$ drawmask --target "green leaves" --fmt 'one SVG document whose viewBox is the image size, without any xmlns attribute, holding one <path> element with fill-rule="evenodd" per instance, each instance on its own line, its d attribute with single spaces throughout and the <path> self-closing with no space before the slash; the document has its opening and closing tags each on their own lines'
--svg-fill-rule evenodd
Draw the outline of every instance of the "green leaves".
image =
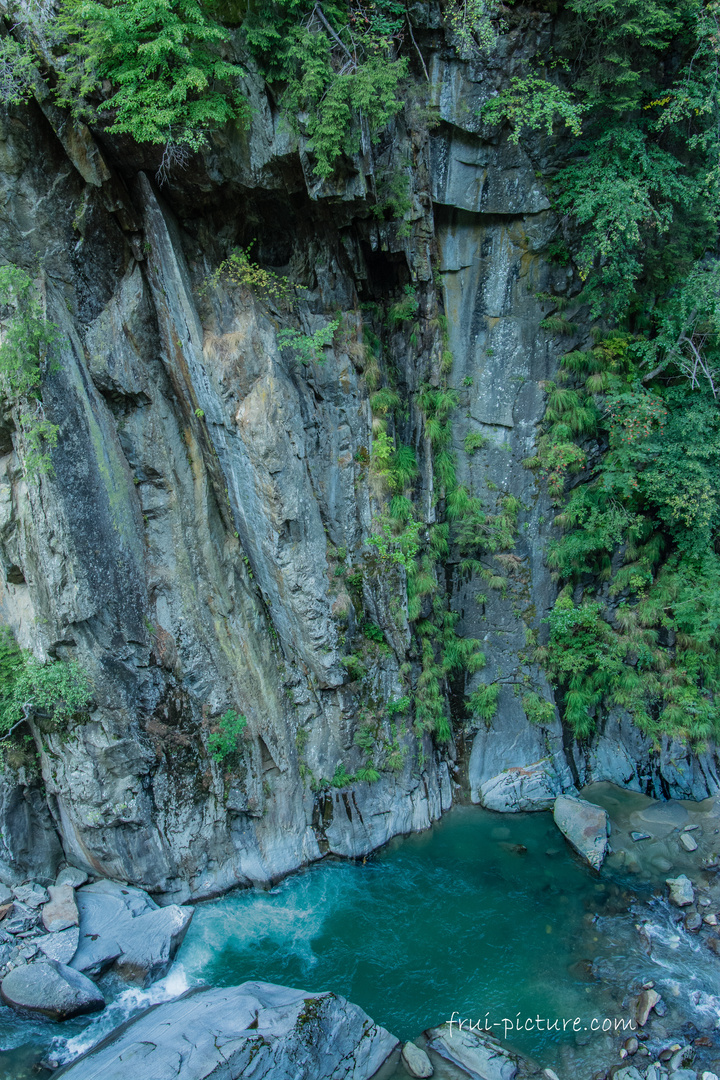
<svg viewBox="0 0 720 1080">
<path fill-rule="evenodd" d="M 249 13 L 243 27 L 246 41 L 263 68 L 269 81 L 282 87 L 280 102 L 287 122 L 296 133 L 305 137 L 315 158 L 314 171 L 322 179 L 332 175 L 342 154 L 367 153 L 383 128 L 403 106 L 398 87 L 407 70 L 407 60 L 395 57 L 396 38 L 404 22 L 404 6 L 389 0 L 379 0 L 370 7 L 368 16 L 341 3 L 316 4 L 301 0 L 282 0 Z"/>
<path fill-rule="evenodd" d="M 8 732 L 28 714 L 37 713 L 44 715 L 54 724 L 64 726 L 76 715 L 86 712 L 91 699 L 90 685 L 86 675 L 76 661 L 54 661 L 40 662 L 30 653 L 17 645 L 9 628 L 3 626 L 0 630 L 0 731 Z"/>
<path fill-rule="evenodd" d="M 526 128 L 531 130 L 544 129 L 548 135 L 552 135 L 555 122 L 563 122 L 573 135 L 580 135 L 582 127 L 582 115 L 589 107 L 578 101 L 573 93 L 540 76 L 532 75 L 524 78 L 512 77 L 508 85 L 482 107 L 481 114 L 484 121 L 497 124 L 507 122 L 511 124 L 510 142 L 517 144 Z"/>
<path fill-rule="evenodd" d="M 588 294 L 595 316 L 602 311 L 618 316 L 627 310 L 637 279 L 641 272 L 643 248 L 655 235 L 669 231 L 677 205 L 690 205 L 698 193 L 697 185 L 684 163 L 673 154 L 655 144 L 642 126 L 625 123 L 604 131 L 597 139 L 584 143 L 582 159 L 560 171 L 556 181 L 558 209 L 571 213 L 580 226 L 585 226 L 576 259 L 581 276 L 586 279 L 592 272 L 594 286 Z"/>
<path fill-rule="evenodd" d="M 313 362 L 324 363 L 326 358 L 324 354 L 324 348 L 332 345 L 334 336 L 340 324 L 340 318 L 338 316 L 311 334 L 304 334 L 300 331 L 291 328 L 280 331 L 277 336 L 278 346 L 281 348 L 290 347 L 302 364 L 308 365 Z"/>
<path fill-rule="evenodd" d="M 218 721 L 219 730 L 210 734 L 208 738 L 208 749 L 212 758 L 217 762 L 222 762 L 240 752 L 239 741 L 247 725 L 246 718 L 233 709 L 228 709 Z"/>
<path fill-rule="evenodd" d="M 236 84 L 244 74 L 241 68 L 220 58 L 219 49 L 229 39 L 226 31 L 206 16 L 197 0 L 115 0 L 111 5 L 95 0 L 64 0 L 60 23 L 71 39 L 70 54 L 73 61 L 60 81 L 60 99 L 77 110 L 76 94 L 86 99 L 104 78 L 111 80 L 115 91 L 99 110 L 112 116 L 111 133 L 128 133 L 138 142 L 182 146 L 195 151 L 203 144 L 207 131 L 243 114 L 246 106 Z"/>
<path fill-rule="evenodd" d="M 37 474 L 50 472 L 53 467 L 48 450 L 56 444 L 59 428 L 47 420 L 43 410 L 40 389 L 47 366 L 47 349 L 57 340 L 57 328 L 46 320 L 33 280 L 22 268 L 10 264 L 0 268 L 0 322 L 4 326 L 0 347 L 0 393 L 5 404 L 13 410 L 16 422 L 23 436 L 20 450 L 26 474 L 31 477 Z"/>
</svg>

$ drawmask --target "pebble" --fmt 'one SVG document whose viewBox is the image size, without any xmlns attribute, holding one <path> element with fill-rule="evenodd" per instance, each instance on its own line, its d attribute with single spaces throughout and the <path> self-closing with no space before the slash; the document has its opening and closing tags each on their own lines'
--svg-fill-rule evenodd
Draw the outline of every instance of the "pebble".
<svg viewBox="0 0 720 1080">
<path fill-rule="evenodd" d="M 713 1072 L 708 1071 L 704 1071 L 700 1076 L 700 1080 L 719 1080 L 718 1076 Z"/>
<path fill-rule="evenodd" d="M 685 826 L 683 831 L 686 832 L 690 832 L 695 830 L 699 828 L 699 824 L 690 824 Z"/>
<path fill-rule="evenodd" d="M 687 833 L 682 833 L 680 836 L 680 842 L 687 852 L 693 852 L 697 850 L 698 845 L 693 836 Z"/>
<path fill-rule="evenodd" d="M 632 831 L 630 834 L 633 841 L 638 842 L 648 839 L 652 839 L 651 834 L 637 831 Z"/>
<path fill-rule="evenodd" d="M 716 914 L 710 913 L 703 916 L 703 921 L 706 925 L 713 926 L 718 926 L 718 920 Z"/>
<path fill-rule="evenodd" d="M 694 933 L 699 931 L 702 925 L 702 916 L 697 912 L 691 912 L 686 915 L 684 922 L 686 930 Z"/>
<path fill-rule="evenodd" d="M 633 1036 L 628 1038 L 624 1044 L 624 1048 L 628 1055 L 632 1055 L 636 1054 L 639 1048 L 639 1040 Z"/>
</svg>

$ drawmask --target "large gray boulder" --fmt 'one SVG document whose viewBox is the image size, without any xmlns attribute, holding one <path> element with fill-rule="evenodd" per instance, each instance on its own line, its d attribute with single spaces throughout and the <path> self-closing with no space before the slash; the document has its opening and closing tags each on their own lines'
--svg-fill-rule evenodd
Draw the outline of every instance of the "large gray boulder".
<svg viewBox="0 0 720 1080">
<path fill-rule="evenodd" d="M 101 881 L 77 890 L 76 898 L 80 919 L 80 932 L 78 948 L 72 960 L 72 968 L 93 975 L 98 975 L 111 966 L 127 979 L 145 986 L 165 975 L 192 919 L 193 910 L 176 905 L 160 908 L 143 890 L 109 881 Z"/>
<path fill-rule="evenodd" d="M 40 1014 L 59 1021 L 102 1009 L 105 1005 L 104 996 L 93 982 L 82 974 L 63 964 L 49 960 L 42 962 L 37 962 L 15 968 L 3 979 L 0 990 L 3 1000 L 14 1008 Z"/>
<path fill-rule="evenodd" d="M 334 994 L 314 994 L 264 983 L 247 982 L 237 987 L 192 991 L 177 1000 L 153 1007 L 123 1028 L 116 1037 L 102 1044 L 56 1074 L 67 1080 L 127 1080 L 130 1061 L 135 1076 L 164 1080 L 231 1080 L 252 1075 L 253 1080 L 370 1080 L 398 1044 L 397 1038 L 378 1026 L 357 1006 Z"/>
<path fill-rule="evenodd" d="M 555 801 L 553 815 L 556 824 L 570 844 L 589 865 L 598 871 L 602 865 L 607 851 L 608 819 L 606 811 L 601 807 L 580 798 L 560 794 Z"/>
<path fill-rule="evenodd" d="M 489 1035 L 459 1029 L 457 1025 L 447 1023 L 440 1027 L 429 1030 L 426 1034 L 429 1048 L 468 1073 L 472 1077 L 481 1080 L 514 1080 L 518 1075 L 522 1061 L 518 1055 L 512 1053 Z"/>
</svg>

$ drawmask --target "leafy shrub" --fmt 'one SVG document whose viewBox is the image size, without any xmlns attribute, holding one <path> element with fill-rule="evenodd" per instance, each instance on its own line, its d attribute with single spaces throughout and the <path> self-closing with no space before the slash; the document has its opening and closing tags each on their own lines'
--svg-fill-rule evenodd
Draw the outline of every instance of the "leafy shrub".
<svg viewBox="0 0 720 1080">
<path fill-rule="evenodd" d="M 22 436 L 21 453 L 26 472 L 30 476 L 52 470 L 49 449 L 56 444 L 59 428 L 45 419 L 41 396 L 41 384 L 48 367 L 48 349 L 57 339 L 57 328 L 46 319 L 32 279 L 22 268 L 12 265 L 0 266 L 0 315 L 4 331 L 0 345 L 0 392 L 5 405 L 12 409 Z"/>
<path fill-rule="evenodd" d="M 86 712 L 91 699 L 90 685 L 87 676 L 76 661 L 50 661 L 41 664 L 29 651 L 20 649 L 9 629 L 5 627 L 0 630 L 0 732 L 7 733 L 31 713 L 43 715 L 56 725 L 65 727 L 74 716 Z"/>
<path fill-rule="evenodd" d="M 294 298 L 294 290 L 288 278 L 279 276 L 252 261 L 250 256 L 254 241 L 246 249 L 236 248 L 203 283 L 199 290 L 201 297 L 223 280 L 232 286 L 247 289 L 260 299 L 268 300 L 287 307 L 291 306 Z M 285 331 L 284 333 L 297 335 L 303 337 L 296 331 Z M 284 343 L 293 344 L 295 338 Z M 319 333 L 327 332 L 326 328 Z"/>
<path fill-rule="evenodd" d="M 219 731 L 211 733 L 208 738 L 208 749 L 213 760 L 220 763 L 239 752 L 239 741 L 247 725 L 247 717 L 240 715 L 235 709 L 228 709 L 218 721 Z"/>
<path fill-rule="evenodd" d="M 335 334 L 340 324 L 340 318 L 337 317 L 319 329 L 308 335 L 291 328 L 280 331 L 277 337 L 278 345 L 282 348 L 287 347 L 291 348 L 301 363 L 307 365 L 313 362 L 325 363 L 324 347 L 331 345 Z"/>
<path fill-rule="evenodd" d="M 509 138 L 510 143 L 518 143 L 524 129 L 544 128 L 547 134 L 551 135 L 556 121 L 563 121 L 566 127 L 575 135 L 581 134 L 582 114 L 587 107 L 578 102 L 573 94 L 554 83 L 537 75 L 531 75 L 525 78 L 513 77 L 508 85 L 482 107 L 481 113 L 485 122 L 498 124 L 509 122 L 512 128 Z"/>
<path fill-rule="evenodd" d="M 270 82 L 279 85 L 282 110 L 290 126 L 308 139 L 315 158 L 315 173 L 324 179 L 332 174 L 341 155 L 368 151 L 384 127 L 403 106 L 398 87 L 406 71 L 407 61 L 395 57 L 395 50 L 404 21 L 404 6 L 391 0 L 379 0 L 366 7 L 353 8 L 337 2 L 320 6 L 305 0 L 277 0 L 272 6 L 264 5 L 250 10 L 243 24 L 244 37 Z"/>
<path fill-rule="evenodd" d="M 137 142 L 183 146 L 195 151 L 203 144 L 207 131 L 245 114 L 246 106 L 236 84 L 244 74 L 241 68 L 220 58 L 219 50 L 229 39 L 229 33 L 207 16 L 198 0 L 116 0 L 108 5 L 98 0 L 63 0 L 60 23 L 70 38 L 70 62 L 60 80 L 60 100 L 78 109 L 78 97 L 86 100 L 94 94 L 101 79 L 109 79 L 115 91 L 99 110 L 111 116 L 110 132 L 130 134 Z"/>
</svg>

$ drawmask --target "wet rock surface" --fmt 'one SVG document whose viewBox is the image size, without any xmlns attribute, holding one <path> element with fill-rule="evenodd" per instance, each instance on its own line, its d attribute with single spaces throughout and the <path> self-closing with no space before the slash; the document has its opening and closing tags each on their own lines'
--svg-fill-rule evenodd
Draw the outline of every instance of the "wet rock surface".
<svg viewBox="0 0 720 1080">
<path fill-rule="evenodd" d="M 52 961 L 43 960 L 16 968 L 3 978 L 0 989 L 3 1001 L 16 1009 L 41 1014 L 55 1020 L 60 1021 L 104 1008 L 105 1004 L 104 996 L 91 980 L 64 964 Z"/>
<path fill-rule="evenodd" d="M 557 797 L 554 803 L 553 814 L 555 822 L 569 843 L 577 852 L 594 869 L 599 870 L 604 860 L 607 849 L 608 819 L 606 811 L 602 808 L 583 799 L 563 795 Z"/>
<path fill-rule="evenodd" d="M 68 1080 L 126 1080 L 128 1061 L 132 1061 L 136 1076 L 175 1077 L 179 1080 L 198 1080 L 221 1075 L 229 1080 L 251 1075 L 258 1080 L 370 1080 L 398 1044 L 397 1038 L 378 1026 L 358 1007 L 333 994 L 317 995 L 268 984 L 248 982 L 238 987 L 200 990 L 152 1009 L 130 1023 L 115 1039 L 95 1049 L 57 1074 Z"/>
<path fill-rule="evenodd" d="M 99 975 L 111 966 L 124 977 L 141 985 L 148 985 L 166 973 L 192 919 L 193 909 L 171 905 L 161 909 L 142 890 L 112 882 L 103 881 L 80 888 L 76 894 L 80 917 L 78 949 L 71 962 L 75 969 L 93 975 Z"/>
</svg>

